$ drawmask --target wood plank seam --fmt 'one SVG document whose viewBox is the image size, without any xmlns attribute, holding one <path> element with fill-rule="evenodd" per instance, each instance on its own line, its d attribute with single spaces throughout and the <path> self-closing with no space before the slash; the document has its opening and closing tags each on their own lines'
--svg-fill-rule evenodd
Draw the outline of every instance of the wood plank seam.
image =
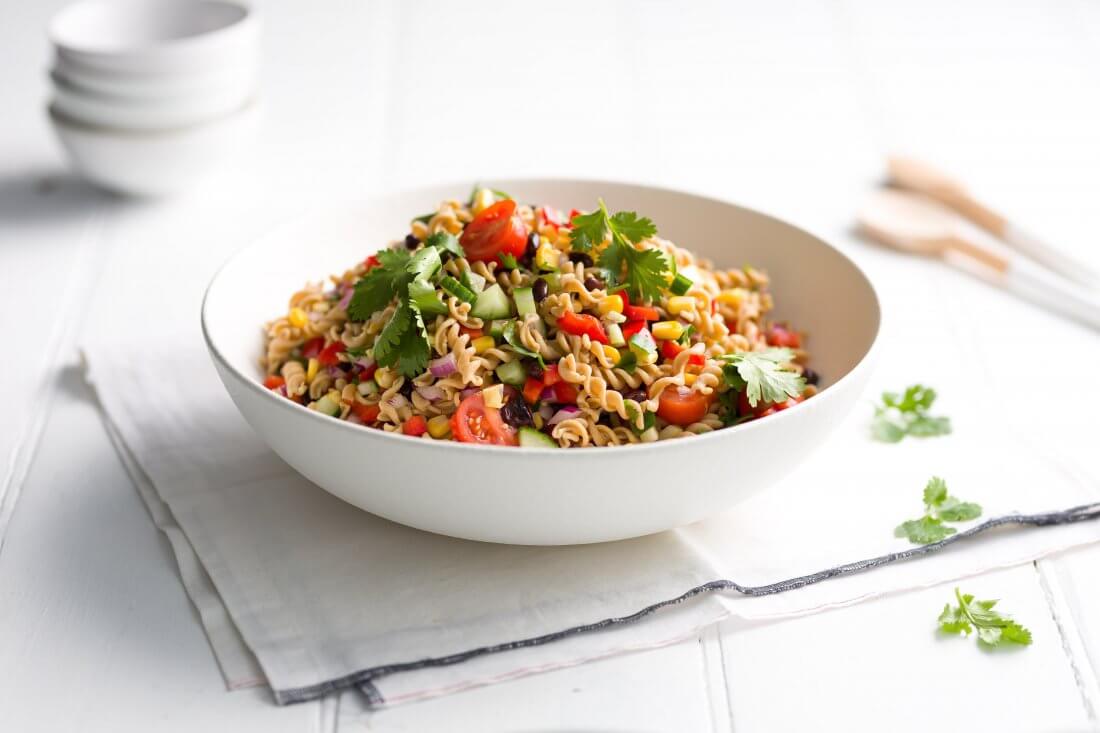
<svg viewBox="0 0 1100 733">
<path fill-rule="evenodd" d="M 94 290 L 102 271 L 106 256 L 96 257 L 105 227 L 106 219 L 102 210 L 98 209 L 90 213 L 76 250 L 77 254 L 68 278 L 67 286 L 61 291 L 68 295 L 62 302 L 49 337 L 43 373 L 39 381 L 37 393 L 43 396 L 29 417 L 21 441 L 15 446 L 0 489 L 0 553 L 2 553 L 6 531 L 43 434 L 60 381 L 57 372 L 66 349 L 71 349 L 84 319 L 85 311 L 80 307 Z"/>
<path fill-rule="evenodd" d="M 1074 615 L 1067 598 L 1055 567 L 1056 559 L 1038 560 L 1033 565 L 1038 576 L 1039 584 L 1051 616 L 1059 632 L 1060 640 L 1088 717 L 1094 724 L 1099 723 L 1098 714 L 1100 707 L 1100 682 L 1086 652 L 1084 640 L 1074 619 Z"/>
</svg>

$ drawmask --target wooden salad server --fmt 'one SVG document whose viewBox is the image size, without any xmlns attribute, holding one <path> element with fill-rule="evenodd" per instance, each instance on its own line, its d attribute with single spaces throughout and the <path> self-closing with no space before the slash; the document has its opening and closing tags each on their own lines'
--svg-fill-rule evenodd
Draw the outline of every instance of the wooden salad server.
<svg viewBox="0 0 1100 733">
<path fill-rule="evenodd" d="M 1100 299 L 1076 285 L 1044 271 L 1020 257 L 1002 253 L 980 240 L 973 232 L 968 235 L 959 217 L 951 210 L 936 201 L 921 195 L 893 189 L 881 189 L 874 192 L 864 204 L 857 217 L 860 229 L 871 238 L 883 244 L 902 251 L 935 257 L 981 277 L 987 281 L 1058 313 L 1100 329 Z"/>
<path fill-rule="evenodd" d="M 1063 276 L 1089 288 L 1100 288 L 1100 276 L 1085 264 L 1050 245 L 1010 221 L 1008 217 L 978 200 L 960 183 L 927 163 L 903 156 L 888 157 L 888 176 L 891 185 L 930 197 L 945 205 L 978 226 L 1002 240 L 1015 250 Z"/>
</svg>

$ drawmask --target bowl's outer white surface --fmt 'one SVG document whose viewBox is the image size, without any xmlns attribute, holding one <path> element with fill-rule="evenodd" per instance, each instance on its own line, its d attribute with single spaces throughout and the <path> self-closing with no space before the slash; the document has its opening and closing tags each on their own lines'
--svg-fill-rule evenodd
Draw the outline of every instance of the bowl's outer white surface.
<svg viewBox="0 0 1100 733">
<path fill-rule="evenodd" d="M 253 101 L 239 111 L 202 124 L 164 132 L 120 131 L 100 128 L 71 122 L 53 110 L 49 110 L 51 124 L 74 169 L 89 181 L 105 189 L 129 196 L 150 197 L 167 195 L 190 187 L 212 172 L 244 144 L 254 129 L 259 111 L 257 102 Z"/>
<path fill-rule="evenodd" d="M 681 526 L 717 512 L 772 484 L 818 444 L 850 410 L 869 376 L 880 319 L 878 300 L 868 280 L 850 260 L 815 237 L 781 221 L 734 205 L 679 192 L 607 182 L 530 180 L 493 182 L 521 200 L 551 203 L 563 208 L 589 206 L 601 195 L 611 209 L 637 210 L 657 222 L 660 234 L 726 267 L 750 263 L 768 270 L 777 304 L 775 315 L 809 331 L 813 365 L 828 386 L 817 397 L 768 418 L 697 437 L 622 448 L 556 450 L 480 447 L 390 434 L 331 419 L 274 395 L 260 385 L 261 324 L 284 311 L 288 297 L 307 280 L 321 280 L 405 234 L 411 217 L 434 208 L 440 200 L 464 196 L 461 185 L 423 189 L 310 215 L 280 229 L 233 258 L 213 280 L 203 306 L 203 329 L 218 372 L 236 405 L 260 436 L 292 466 L 316 484 L 352 504 L 402 524 L 466 539 L 523 544 L 571 544 L 623 539 Z"/>
<path fill-rule="evenodd" d="M 59 57 L 86 67 L 114 73 L 125 73 L 205 72 L 236 65 L 253 63 L 259 52 L 260 18 L 258 8 L 229 0 L 84 0 L 62 8 L 49 22 L 48 35 Z"/>
<path fill-rule="evenodd" d="M 133 100 L 157 101 L 193 95 L 220 92 L 228 89 L 253 90 L 257 87 L 259 78 L 259 59 L 250 64 L 236 65 L 199 73 L 156 73 L 128 74 L 104 71 L 83 66 L 63 57 L 57 56 L 51 71 L 52 78 L 87 92 L 120 99 Z"/>
</svg>

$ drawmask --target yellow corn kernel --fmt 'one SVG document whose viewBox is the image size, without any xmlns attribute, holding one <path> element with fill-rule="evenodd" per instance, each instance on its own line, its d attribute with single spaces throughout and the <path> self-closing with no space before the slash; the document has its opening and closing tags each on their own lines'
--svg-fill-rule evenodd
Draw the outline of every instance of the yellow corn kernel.
<svg viewBox="0 0 1100 733">
<path fill-rule="evenodd" d="M 682 324 L 676 321 L 662 321 L 653 324 L 651 330 L 654 338 L 660 340 L 675 340 L 679 339 L 683 332 L 683 328 Z"/>
<path fill-rule="evenodd" d="M 341 398 L 340 392 L 334 389 L 330 389 L 327 394 L 328 398 L 339 405 Z"/>
<path fill-rule="evenodd" d="M 692 386 L 695 382 L 697 378 L 696 374 L 689 372 L 685 372 L 684 377 L 684 381 L 686 386 Z"/>
<path fill-rule="evenodd" d="M 292 307 L 289 312 L 288 318 L 290 325 L 296 328 L 303 328 L 308 322 L 308 317 L 306 313 L 303 309 L 296 307 Z"/>
<path fill-rule="evenodd" d="M 690 296 L 673 296 L 668 299 L 666 308 L 671 314 L 676 315 L 686 312 L 690 312 L 695 309 L 697 304 L 695 299 Z"/>
<path fill-rule="evenodd" d="M 534 425 L 536 429 L 542 429 L 544 422 L 543 418 L 538 412 L 534 412 L 533 417 Z"/>
<path fill-rule="evenodd" d="M 472 209 L 473 214 L 477 215 L 495 203 L 496 197 L 490 189 L 482 188 L 477 190 L 474 199 Z"/>
<path fill-rule="evenodd" d="M 604 344 L 601 347 L 604 355 L 613 365 L 617 365 L 621 358 L 619 350 L 612 346 Z"/>
<path fill-rule="evenodd" d="M 535 259 L 535 263 L 539 269 L 547 271 L 557 270 L 559 263 L 559 252 L 548 242 L 542 242 L 536 251 Z"/>
<path fill-rule="evenodd" d="M 476 353 L 480 354 L 495 347 L 495 341 L 491 335 L 485 335 L 471 341 L 471 344 L 475 350 Z"/>
<path fill-rule="evenodd" d="M 435 439 L 441 439 L 446 437 L 450 432 L 450 420 L 447 416 L 439 415 L 427 420 L 428 433 Z"/>
<path fill-rule="evenodd" d="M 319 370 L 319 361 L 315 358 L 309 358 L 306 374 L 306 382 L 312 382 Z"/>
<path fill-rule="evenodd" d="M 612 294 L 601 299 L 598 303 L 598 310 L 601 315 L 606 315 L 610 313 L 622 313 L 624 309 L 624 303 L 622 297 L 617 294 Z"/>
<path fill-rule="evenodd" d="M 725 290 L 719 293 L 716 299 L 718 303 L 735 307 L 739 307 L 743 298 L 744 290 L 740 288 Z"/>
</svg>

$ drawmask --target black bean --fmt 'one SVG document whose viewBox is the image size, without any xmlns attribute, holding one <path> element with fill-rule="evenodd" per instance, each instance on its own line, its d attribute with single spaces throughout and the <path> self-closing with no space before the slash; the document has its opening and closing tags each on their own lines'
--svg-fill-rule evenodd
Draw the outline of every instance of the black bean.
<svg viewBox="0 0 1100 733">
<path fill-rule="evenodd" d="M 549 292 L 549 287 L 548 283 L 544 278 L 540 277 L 535 280 L 532 287 L 532 294 L 536 303 L 543 301 L 547 296 Z"/>
<path fill-rule="evenodd" d="M 647 399 L 647 392 L 643 389 L 639 388 L 637 389 L 631 390 L 623 394 L 624 399 L 631 400 L 641 403 Z"/>
<path fill-rule="evenodd" d="M 411 397 L 412 391 L 413 393 L 414 386 L 411 380 L 406 379 L 401 386 L 398 391 L 406 397 L 406 398 Z"/>
<path fill-rule="evenodd" d="M 569 257 L 570 261 L 578 264 L 582 264 L 586 267 L 590 267 L 594 266 L 594 262 L 588 254 L 579 252 L 570 252 Z"/>
<path fill-rule="evenodd" d="M 414 250 L 418 247 L 421 242 L 417 237 L 410 233 L 405 238 L 405 246 L 410 250 Z"/>
<path fill-rule="evenodd" d="M 521 397 L 517 397 L 507 400 L 500 411 L 502 420 L 509 425 L 515 427 L 532 426 L 534 423 L 533 416 L 525 400 Z"/>
<path fill-rule="evenodd" d="M 528 236 L 524 256 L 529 259 L 533 258 L 535 255 L 540 243 L 540 239 L 537 232 L 531 232 Z"/>
<path fill-rule="evenodd" d="M 591 290 L 604 289 L 604 283 L 599 279 L 590 275 L 585 278 L 584 283 L 586 289 Z"/>
<path fill-rule="evenodd" d="M 803 372 L 803 376 L 807 384 L 812 385 L 817 385 L 820 380 L 820 375 L 815 371 L 809 368 L 804 368 Z"/>
<path fill-rule="evenodd" d="M 540 381 L 544 378 L 545 370 L 537 363 L 531 363 L 528 367 L 527 371 L 529 376 L 534 379 Z"/>
</svg>

